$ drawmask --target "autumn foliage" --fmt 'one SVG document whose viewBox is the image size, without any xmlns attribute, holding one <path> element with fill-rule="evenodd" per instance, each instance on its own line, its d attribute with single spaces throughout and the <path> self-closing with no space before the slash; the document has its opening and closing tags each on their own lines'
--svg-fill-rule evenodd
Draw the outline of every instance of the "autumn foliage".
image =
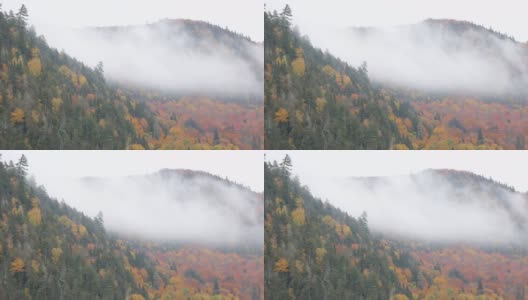
<svg viewBox="0 0 528 300">
<path fill-rule="evenodd" d="M 264 144 L 263 137 L 263 107 L 258 105 L 223 102 L 206 98 L 186 97 L 178 100 L 148 100 L 148 105 L 158 116 L 160 126 L 164 130 L 158 137 L 150 136 L 148 138 L 150 148 L 157 149 L 240 149 L 244 150 L 251 149 L 262 149 Z M 143 132 L 149 127 L 141 124 L 141 120 L 132 119 L 134 125 L 138 134 L 144 136 Z"/>
<path fill-rule="evenodd" d="M 142 86 L 108 85 L 102 64 L 94 68 L 85 65 L 64 53 L 50 47 L 44 39 L 29 28 L 25 20 L 28 13 L 13 15 L 0 11 L 0 122 L 5 125 L 0 127 L 0 149 L 134 149 L 263 149 L 263 110 L 261 96 L 241 96 L 235 99 L 226 99 L 214 96 L 205 97 L 178 95 L 158 91 L 144 90 Z M 227 30 L 200 22 L 183 22 L 192 28 L 198 29 L 203 27 L 204 31 L 194 33 L 222 35 L 235 50 L 239 43 L 247 42 L 245 38 Z M 256 75 L 261 72 L 261 66 L 255 66 Z M 240 49 L 239 55 L 249 55 Z"/>
<path fill-rule="evenodd" d="M 525 89 L 506 91 L 501 96 L 463 91 L 434 91 L 418 90 L 387 83 L 371 81 L 366 63 L 355 68 L 327 51 L 316 48 L 308 38 L 292 27 L 290 20 L 292 14 L 290 8 L 288 13 L 274 11 L 265 13 L 265 64 L 264 68 L 265 88 L 264 89 L 266 149 L 340 149 L 435 150 L 476 150 L 527 149 L 528 123 L 526 116 L 528 99 Z M 446 20 L 442 26 L 466 27 L 466 23 Z M 508 36 L 480 27 L 503 39 L 509 39 Z M 487 51 L 489 41 L 485 41 L 478 49 Z M 512 71 L 518 66 L 512 65 Z"/>
<path fill-rule="evenodd" d="M 169 245 L 159 242 L 120 239 L 106 232 L 102 215 L 92 218 L 88 217 L 67 205 L 49 197 L 42 188 L 38 188 L 27 180 L 27 161 L 21 159 L 16 165 L 0 162 L 0 250 L 0 268 L 5 271 L 0 287 L 0 299 L 60 299 L 61 295 L 66 299 L 123 299 L 146 300 L 152 299 L 181 300 L 195 299 L 228 300 L 264 300 L 263 255 L 258 249 L 242 247 L 238 249 L 220 249 L 204 246 Z"/>
<path fill-rule="evenodd" d="M 314 197 L 298 180 L 290 175 L 289 164 L 265 162 L 265 257 L 266 299 L 272 300 L 293 299 L 389 299 L 408 300 L 412 299 L 441 300 L 523 300 L 528 299 L 528 250 L 523 243 L 516 246 L 482 245 L 471 244 L 417 241 L 411 239 L 385 235 L 379 232 L 371 233 L 365 213 L 357 219 L 328 203 Z M 467 172 L 453 172 L 449 170 L 439 170 L 442 174 L 450 175 L 449 179 L 458 187 L 474 188 L 501 198 L 501 193 L 489 188 L 489 184 L 498 185 L 490 179 Z M 506 185 L 499 185 L 499 190 L 509 189 Z"/>
<path fill-rule="evenodd" d="M 522 104 L 501 100 L 491 102 L 472 98 L 467 99 L 455 98 L 445 98 L 432 101 L 424 101 L 416 100 L 412 102 L 413 107 L 420 111 L 425 124 L 430 128 L 422 138 L 416 141 L 417 148 L 432 149 L 464 149 L 468 150 L 477 149 L 527 149 L 526 137 L 528 133 L 528 107 Z"/>
</svg>

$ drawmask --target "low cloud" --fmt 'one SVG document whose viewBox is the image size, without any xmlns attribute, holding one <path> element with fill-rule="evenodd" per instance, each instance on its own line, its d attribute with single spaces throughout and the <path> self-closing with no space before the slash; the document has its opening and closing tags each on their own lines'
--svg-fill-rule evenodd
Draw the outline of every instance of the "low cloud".
<svg viewBox="0 0 528 300">
<path fill-rule="evenodd" d="M 462 180 L 454 181 L 437 171 L 429 170 L 410 176 L 402 176 L 371 178 L 357 178 L 342 180 L 326 180 L 319 178 L 307 183 L 312 192 L 352 215 L 358 217 L 363 211 L 367 212 L 370 226 L 373 231 L 394 237 L 440 243 L 471 243 L 489 246 L 502 246 L 528 244 L 528 197 L 524 194 L 515 192 L 485 181 L 475 184 Z"/>
<path fill-rule="evenodd" d="M 100 60 L 104 63 L 105 77 L 112 81 L 138 88 L 149 88 L 177 94 L 185 94 L 210 95 L 226 97 L 240 97 L 263 94 L 263 46 L 244 39 L 238 40 L 229 35 L 222 35 L 223 41 L 216 40 L 215 33 L 206 29 L 202 32 L 190 32 L 181 20 L 166 20 L 147 25 L 70 30 L 54 27 L 45 27 L 39 28 L 50 45 L 61 50 L 94 68 Z M 234 51 L 233 44 L 239 49 Z"/>
<path fill-rule="evenodd" d="M 508 38 L 502 38 L 481 28 L 462 22 L 451 23 L 441 20 L 429 20 L 418 24 L 384 28 L 357 28 L 346 30 L 329 30 L 307 25 L 306 33 L 316 46 L 325 49 L 354 66 L 358 66 L 365 60 L 368 65 L 369 73 L 374 80 L 382 83 L 437 92 L 458 92 L 491 95 L 514 94 L 528 91 L 528 46 L 517 43 Z"/>
<path fill-rule="evenodd" d="M 165 170 L 151 175 L 113 178 L 91 178 L 60 180 L 49 178 L 43 182 L 50 194 L 90 216 L 94 217 L 101 211 L 104 217 L 105 226 L 110 230 L 122 235 L 138 238 L 171 242 L 204 244 L 225 247 L 261 246 L 263 242 L 263 224 L 262 201 L 256 193 L 236 185 L 231 185 L 219 179 L 201 175 L 190 177 L 181 172 Z"/>
</svg>

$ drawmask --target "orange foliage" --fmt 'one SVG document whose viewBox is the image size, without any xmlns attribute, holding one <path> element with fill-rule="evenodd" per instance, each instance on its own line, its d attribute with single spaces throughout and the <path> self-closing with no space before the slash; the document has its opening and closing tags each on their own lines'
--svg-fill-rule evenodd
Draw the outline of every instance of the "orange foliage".
<svg viewBox="0 0 528 300">
<path fill-rule="evenodd" d="M 183 289 L 189 290 L 189 298 L 196 299 L 209 299 L 212 295 L 213 283 L 216 279 L 220 288 L 222 299 L 251 299 L 255 289 L 259 291 L 259 299 L 264 299 L 264 280 L 263 256 L 259 255 L 239 254 L 204 248 L 186 248 L 178 250 L 164 250 L 150 249 L 149 255 L 157 264 L 156 269 L 165 277 L 170 279 L 167 285 L 156 289 L 145 286 L 154 299 L 185 299 L 181 293 Z M 193 273 L 200 277 L 202 283 L 188 274 Z M 148 274 L 144 271 L 143 278 L 147 278 Z"/>
<path fill-rule="evenodd" d="M 437 292 L 442 290 L 465 291 L 469 294 L 477 294 L 477 282 L 481 280 L 484 294 L 490 299 L 499 299 L 499 295 L 503 299 L 515 299 L 519 287 L 524 287 L 528 281 L 528 257 L 524 255 L 505 252 L 498 252 L 463 246 L 439 248 L 428 250 L 419 249 L 412 252 L 416 259 L 422 263 L 421 268 L 425 275 L 433 278 L 432 286 L 424 291 L 413 291 L 419 293 Z"/>
<path fill-rule="evenodd" d="M 501 102 L 490 102 L 473 99 L 455 99 L 447 98 L 433 101 L 413 101 L 412 104 L 414 108 L 423 114 L 422 118 L 428 126 L 435 128 L 431 136 L 426 136 L 421 140 L 416 141 L 419 148 L 430 149 L 515 149 L 528 149 L 528 140 L 524 140 L 528 133 L 528 107 L 524 105 Z M 479 141 L 479 130 L 482 131 L 483 140 Z M 457 124 L 452 120 L 457 120 Z"/>
<path fill-rule="evenodd" d="M 153 100 L 147 103 L 151 109 L 159 115 L 161 127 L 167 129 L 166 135 L 162 132 L 158 138 L 148 137 L 150 147 L 156 149 L 225 149 L 232 150 L 241 149 L 245 150 L 254 149 L 262 149 L 264 142 L 264 133 L 263 106 L 222 102 L 204 98 L 183 98 L 177 101 Z M 133 124 L 137 132 L 141 133 L 140 127 L 144 129 L 146 124 L 139 121 L 139 125 Z"/>
<path fill-rule="evenodd" d="M 278 123 L 284 123 L 288 121 L 288 112 L 286 109 L 282 108 L 280 108 L 275 114 L 275 116 L 274 121 Z"/>
<path fill-rule="evenodd" d="M 281 272 L 288 272 L 288 262 L 286 259 L 282 258 L 276 262 L 273 270 L 276 272 L 280 273 Z"/>
<path fill-rule="evenodd" d="M 11 263 L 10 270 L 13 273 L 19 273 L 24 271 L 24 262 L 21 258 L 17 258 Z"/>
<path fill-rule="evenodd" d="M 23 123 L 25 114 L 23 110 L 19 108 L 17 108 L 11 113 L 11 117 L 10 120 L 12 124 L 16 124 Z"/>
</svg>

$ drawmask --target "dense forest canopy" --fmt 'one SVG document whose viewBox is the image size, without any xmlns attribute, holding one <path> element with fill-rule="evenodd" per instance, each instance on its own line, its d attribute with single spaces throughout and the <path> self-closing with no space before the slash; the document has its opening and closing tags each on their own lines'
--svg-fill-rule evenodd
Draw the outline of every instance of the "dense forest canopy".
<svg viewBox="0 0 528 300">
<path fill-rule="evenodd" d="M 400 253 L 389 244 L 373 236 L 369 229 L 366 214 L 355 218 L 325 202 L 313 197 L 309 190 L 291 175 L 291 161 L 287 155 L 281 164 L 266 162 L 265 167 L 265 282 L 266 299 L 389 299 L 396 294 L 402 299 L 410 299 L 412 295 L 409 287 L 398 281 L 397 272 L 407 268 L 412 276 L 420 276 L 417 262 L 404 252 Z"/>
<path fill-rule="evenodd" d="M 318 199 L 293 175 L 291 158 L 287 155 L 281 163 L 265 162 L 265 277 L 266 299 L 435 299 L 498 299 L 524 300 L 528 289 L 528 247 L 518 243 L 499 246 L 491 244 L 474 243 L 469 239 L 463 242 L 447 243 L 440 241 L 422 240 L 407 236 L 390 234 L 388 229 L 373 228 L 370 214 L 354 212 L 359 218 L 350 217 L 348 208 L 344 211 Z M 471 201 L 464 198 L 464 189 L 479 192 L 483 202 L 495 201 L 494 207 L 500 215 L 501 205 L 507 206 L 505 198 L 517 192 L 510 187 L 468 172 L 455 172 L 451 170 L 431 170 L 415 176 L 426 176 L 429 171 L 443 177 L 447 184 L 456 188 L 451 194 L 455 201 Z M 387 185 L 387 178 L 353 178 L 370 189 L 370 194 L 376 194 Z M 393 189 L 386 202 L 399 202 L 404 209 L 386 206 L 384 212 L 403 213 L 413 208 L 400 201 Z M 365 194 L 346 193 L 342 190 L 348 202 L 369 201 Z M 518 222 L 518 226 L 526 226 L 526 220 L 514 215 L 518 212 L 512 210 L 510 217 Z M 391 228 L 404 227 L 407 220 L 402 214 L 402 220 L 387 225 Z M 442 222 L 450 222 L 450 215 L 439 210 L 434 212 L 442 215 Z M 423 178 L 414 178 L 417 186 L 428 181 Z M 327 188 L 328 195 L 332 195 L 332 187 Z M 528 206 L 525 196 L 523 205 Z M 355 184 L 348 179 L 348 185 Z M 523 240 L 522 234 L 516 237 Z M 402 186 L 400 193 L 406 188 Z"/>
<path fill-rule="evenodd" d="M 150 91 L 138 86 L 131 90 L 124 86 L 110 86 L 107 82 L 103 63 L 98 63 L 95 68 L 91 68 L 65 53 L 50 47 L 44 36 L 38 36 L 33 28 L 27 24 L 28 14 L 25 6 L 16 13 L 0 11 L 0 147 L 4 149 L 242 149 L 261 149 L 263 145 L 263 108 L 254 97 L 246 97 L 247 102 L 221 101 L 206 97 L 191 96 L 168 100 L 160 92 Z M 248 68 L 252 78 L 256 76 L 254 66 Z M 241 37 L 241 42 L 250 43 Z M 87 45 L 86 49 L 94 48 Z"/>
<path fill-rule="evenodd" d="M 301 37 L 299 32 L 292 29 L 290 6 L 281 13 L 273 12 L 265 12 L 265 132 L 267 149 L 366 149 L 413 148 L 412 140 L 407 131 L 411 131 L 415 134 L 424 129 L 418 119 L 416 112 L 408 105 L 400 102 L 390 95 L 372 87 L 365 63 L 359 68 L 354 68 L 330 54 L 313 47 L 307 37 Z M 398 128 L 403 127 L 409 128 L 404 132 Z"/>
<path fill-rule="evenodd" d="M 157 299 L 211 299 L 224 300 L 247 299 L 263 299 L 263 259 L 261 251 L 229 250 L 211 247 L 153 242 L 146 239 L 127 239 L 117 232 L 107 232 L 102 213 L 92 218 L 51 197 L 28 176 L 28 161 L 23 155 L 17 163 L 9 162 L 0 162 L 0 270 L 3 279 L 0 283 L 0 299 L 97 299 L 134 300 Z"/>
<path fill-rule="evenodd" d="M 528 124 L 524 116 L 527 112 L 525 83 L 528 77 L 528 50 L 526 46 L 501 33 L 471 23 L 451 20 L 427 20 L 421 23 L 385 31 L 377 28 L 355 28 L 339 32 L 324 32 L 303 37 L 292 24 L 292 11 L 289 6 L 279 12 L 265 12 L 265 132 L 267 149 L 454 149 L 460 150 L 481 149 L 525 149 Z M 325 52 L 312 46 L 311 39 L 318 46 L 330 50 Z M 351 67 L 350 63 L 362 65 L 358 68 Z"/>
</svg>

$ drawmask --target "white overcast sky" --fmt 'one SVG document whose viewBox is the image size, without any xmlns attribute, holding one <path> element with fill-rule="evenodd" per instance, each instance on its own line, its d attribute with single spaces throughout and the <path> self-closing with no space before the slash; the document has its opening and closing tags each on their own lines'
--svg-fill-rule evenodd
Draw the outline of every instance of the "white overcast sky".
<svg viewBox="0 0 528 300">
<path fill-rule="evenodd" d="M 293 22 L 301 27 L 301 32 L 308 33 L 302 27 L 320 26 L 340 28 L 354 26 L 387 26 L 416 23 L 428 18 L 445 18 L 470 21 L 486 27 L 491 27 L 498 31 L 514 36 L 517 40 L 524 42 L 528 41 L 528 22 L 526 18 L 526 1 L 514 0 L 461 0 L 435 0 L 431 1 L 417 0 L 350 0 L 346 1 L 340 0 L 312 1 L 300 0 L 266 0 L 267 9 L 280 11 L 286 3 L 290 4 L 294 18 Z"/>
<path fill-rule="evenodd" d="M 12 10 L 16 12 L 23 3 L 27 6 L 30 18 L 30 23 L 35 25 L 38 30 L 39 25 L 69 27 L 128 25 L 151 23 L 166 18 L 181 18 L 207 21 L 243 34 L 249 36 L 254 40 L 259 42 L 263 40 L 263 4 L 261 0 L 147 0 L 140 1 L 136 0 L 2 0 L 3 10 Z"/>
<path fill-rule="evenodd" d="M 256 192 L 263 192 L 263 151 L 0 151 L 3 161 L 13 160 L 15 163 L 23 153 L 29 160 L 29 173 L 34 175 L 38 183 L 45 185 L 46 182 L 63 178 L 78 178 L 87 176 L 110 177 L 147 174 L 155 172 L 161 169 L 189 169 L 205 171 L 223 177 L 227 177 L 231 180 L 249 187 Z"/>
<path fill-rule="evenodd" d="M 320 179 L 337 179 L 358 176 L 388 176 L 412 174 L 427 169 L 451 169 L 469 171 L 487 177 L 491 177 L 495 180 L 513 186 L 519 191 L 524 192 L 528 191 L 528 182 L 526 178 L 526 170 L 528 170 L 528 151 L 523 151 L 266 151 L 266 161 L 275 161 L 281 162 L 285 154 L 289 154 L 293 163 L 293 173 L 299 176 L 301 183 L 308 185 Z"/>
</svg>

